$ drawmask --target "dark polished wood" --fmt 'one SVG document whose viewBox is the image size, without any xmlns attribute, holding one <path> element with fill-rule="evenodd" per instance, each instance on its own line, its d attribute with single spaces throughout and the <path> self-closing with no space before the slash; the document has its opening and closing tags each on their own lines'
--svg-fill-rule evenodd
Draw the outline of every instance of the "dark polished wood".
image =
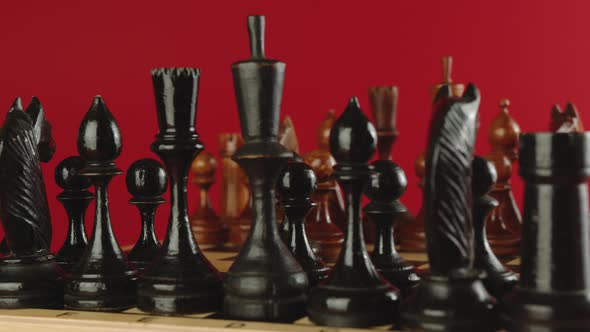
<svg viewBox="0 0 590 332">
<path fill-rule="evenodd" d="M 233 159 L 239 164 L 248 176 L 252 195 L 252 230 L 238 256 L 226 274 L 223 312 L 228 318 L 271 321 L 291 321 L 303 316 L 307 290 L 309 285 L 307 276 L 279 235 L 276 217 L 276 201 L 275 188 L 277 178 L 282 167 L 293 157 L 293 153 L 278 142 L 278 130 L 285 69 L 285 63 L 275 60 L 266 59 L 264 52 L 264 37 L 265 21 L 263 16 L 248 16 L 251 56 L 248 60 L 236 62 L 232 66 L 234 85 L 244 145 L 233 155 Z"/>
<path fill-rule="evenodd" d="M 310 198 L 316 187 L 316 178 L 313 170 L 306 164 L 302 162 L 290 162 L 282 170 L 277 182 L 277 191 L 279 195 L 281 205 L 284 210 L 284 222 L 289 225 L 288 231 L 285 242 L 303 269 L 307 274 L 310 286 L 313 287 L 326 278 L 329 272 L 329 268 L 325 265 L 321 259 L 315 255 L 309 242 L 307 237 L 305 225 L 305 216 L 315 204 Z"/>
<path fill-rule="evenodd" d="M 220 154 L 222 169 L 222 175 L 220 201 L 220 212 L 219 216 L 222 223 L 228 226 L 228 244 L 232 246 L 241 246 L 247 238 L 250 231 L 251 221 L 250 193 L 247 183 L 247 178 L 237 163 L 231 159 L 236 150 L 243 144 L 243 139 L 239 133 L 224 133 L 219 134 Z"/>
<path fill-rule="evenodd" d="M 187 191 L 188 173 L 193 160 L 199 152 L 203 150 L 203 145 L 195 128 L 200 72 L 198 68 L 159 68 L 151 71 L 156 104 L 156 112 L 159 128 L 156 139 L 151 145 L 151 150 L 158 155 L 163 162 L 169 178 L 170 190 L 170 212 L 166 236 L 161 250 L 155 261 L 145 270 L 138 286 L 138 308 L 143 311 L 162 314 L 183 314 L 218 310 L 221 306 L 223 294 L 221 276 L 203 254 L 194 238 L 190 225 L 187 209 Z"/>
<path fill-rule="evenodd" d="M 130 166 L 126 175 L 126 183 L 128 192 L 133 196 L 129 201 L 129 203 L 136 206 L 139 211 L 141 222 L 141 227 L 139 237 L 134 246 L 128 254 L 127 258 L 138 270 L 141 273 L 153 262 L 160 251 L 161 247 L 160 243 L 156 236 L 154 227 L 156 211 L 159 206 L 166 201 L 161 197 L 165 193 L 167 186 L 167 176 L 163 166 L 157 160 L 146 158 L 135 161 Z"/>
<path fill-rule="evenodd" d="M 569 101 L 566 105 L 564 112 L 556 103 L 551 110 L 551 118 L 549 126 L 550 131 L 562 133 L 563 132 L 584 132 L 584 128 L 582 120 L 575 105 Z"/>
<path fill-rule="evenodd" d="M 473 235 L 471 195 L 471 182 L 473 151 L 475 142 L 480 94 L 474 85 L 470 83 L 462 97 L 453 97 L 450 86 L 442 86 L 436 95 L 430 129 L 426 157 L 424 197 L 424 209 L 428 256 L 431 275 L 427 276 L 408 300 L 403 316 L 406 324 L 411 330 L 422 331 L 448 331 L 459 332 L 496 330 L 494 311 L 495 299 L 488 294 L 480 278 L 479 272 L 473 269 Z"/>
<path fill-rule="evenodd" d="M 361 198 L 363 189 L 368 182 L 371 168 L 367 163 L 375 152 L 377 137 L 376 130 L 360 109 L 357 98 L 352 98 L 345 110 L 332 127 L 330 138 L 330 150 L 337 163 L 334 168 L 334 175 L 343 189 L 346 198 L 347 228 L 345 240 L 338 260 L 327 280 L 311 290 L 307 310 L 309 318 L 316 324 L 352 327 L 362 327 L 388 324 L 396 321 L 399 315 L 399 292 L 380 276 L 371 261 L 365 245 L 361 222 Z"/>
<path fill-rule="evenodd" d="M 69 272 L 80 260 L 88 244 L 84 221 L 85 221 L 86 209 L 95 196 L 87 190 L 92 184 L 88 178 L 79 174 L 80 170 L 84 168 L 86 163 L 80 156 L 70 156 L 59 163 L 55 169 L 55 181 L 64 191 L 57 196 L 57 200 L 62 203 L 66 211 L 68 218 L 68 228 L 65 241 L 56 255 L 57 262 L 65 272 Z"/>
<path fill-rule="evenodd" d="M 220 219 L 211 205 L 210 201 L 209 190 L 215 181 L 215 173 L 217 169 L 217 162 L 214 156 L 206 151 L 202 151 L 194 160 L 191 167 L 193 174 L 192 182 L 198 186 L 199 192 L 199 196 L 198 205 L 190 219 L 193 233 L 198 243 L 203 244 L 208 244 L 223 245 L 228 240 L 228 231 L 227 227 Z"/>
<path fill-rule="evenodd" d="M 306 228 L 309 239 L 315 243 L 319 249 L 318 254 L 325 262 L 332 263 L 336 261 L 339 255 L 344 239 L 344 235 L 342 231 L 333 221 L 333 213 L 336 209 L 330 207 L 335 203 L 332 198 L 337 196 L 334 191 L 340 190 L 332 177 L 335 161 L 328 151 L 317 149 L 303 155 L 304 162 L 311 166 L 315 174 L 317 181 L 317 188 L 313 194 L 312 199 L 315 203 L 306 217 Z"/>
<path fill-rule="evenodd" d="M 121 153 L 122 143 L 120 130 L 116 121 L 101 97 L 97 95 L 94 99 L 79 128 L 77 144 L 79 154 L 88 163 L 79 173 L 84 176 L 88 177 L 94 186 L 96 198 L 94 225 L 89 244 L 79 262 L 71 271 L 66 283 L 64 300 L 66 308 L 94 311 L 120 311 L 133 307 L 136 302 L 136 285 L 137 273 L 128 263 L 116 239 L 112 228 L 108 200 L 108 186 L 113 177 L 122 173 L 120 169 L 116 168 L 114 161 Z"/>
<path fill-rule="evenodd" d="M 57 308 L 63 304 L 63 288 L 59 269 L 54 256 L 50 252 L 52 229 L 44 182 L 40 164 L 39 144 L 42 137 L 51 133 L 44 133 L 37 120 L 44 118 L 43 110 L 39 102 L 35 105 L 37 116 L 32 117 L 23 111 L 21 100 L 17 98 L 10 109 L 0 133 L 0 187 L 5 190 L 0 190 L 0 214 L 5 235 L 7 254 L 0 258 L 0 308 Z"/>
<path fill-rule="evenodd" d="M 377 271 L 393 285 L 398 288 L 403 296 L 409 295 L 420 280 L 413 265 L 405 261 L 395 249 L 394 234 L 394 227 L 408 210 L 399 200 L 407 188 L 407 180 L 402 169 L 391 160 L 377 160 L 372 163 L 373 170 L 369 184 L 365 190 L 365 194 L 372 201 L 363 208 L 369 222 L 376 224 L 375 245 L 370 257 Z"/>
<path fill-rule="evenodd" d="M 528 331 L 587 331 L 590 324 L 590 269 L 589 236 L 588 177 L 590 173 L 590 133 L 534 133 L 522 135 L 520 139 L 520 163 L 519 172 L 525 182 L 523 231 L 521 261 L 520 281 L 516 288 L 504 298 L 502 315 L 509 331 L 521 332 Z"/>
<path fill-rule="evenodd" d="M 509 113 L 508 108 L 510 104 L 509 99 L 502 99 L 499 105 L 501 110 L 492 121 L 488 135 L 491 152 L 485 156 L 495 167 L 498 177 L 490 193 L 491 197 L 498 201 L 498 206 L 493 208 L 486 221 L 486 231 L 488 240 L 494 253 L 500 257 L 515 256 L 519 253 L 522 219 L 512 191 L 511 181 L 512 173 L 512 164 L 518 159 L 518 141 L 520 133 L 519 126 Z"/>
<path fill-rule="evenodd" d="M 475 156 L 472 163 L 472 170 L 473 174 L 472 183 L 472 210 L 474 233 L 474 268 L 485 272 L 483 279 L 483 283 L 490 294 L 499 299 L 506 293 L 512 289 L 518 280 L 516 274 L 505 267 L 494 254 L 488 241 L 485 226 L 486 219 L 492 209 L 498 206 L 498 202 L 490 196 L 488 194 L 491 190 L 497 178 L 495 167 L 487 160 L 479 156 Z"/>
</svg>

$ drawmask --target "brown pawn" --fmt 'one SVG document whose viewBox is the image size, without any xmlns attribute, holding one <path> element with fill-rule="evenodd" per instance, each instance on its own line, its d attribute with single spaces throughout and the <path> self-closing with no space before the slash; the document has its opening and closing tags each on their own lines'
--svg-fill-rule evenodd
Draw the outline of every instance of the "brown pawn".
<svg viewBox="0 0 590 332">
<path fill-rule="evenodd" d="M 497 201 L 488 195 L 497 179 L 496 171 L 493 165 L 483 157 L 475 156 L 472 163 L 472 170 L 473 174 L 472 183 L 472 215 L 474 234 L 474 268 L 485 272 L 483 279 L 483 283 L 490 294 L 499 300 L 506 293 L 511 290 L 518 280 L 516 275 L 511 271 L 504 267 L 493 252 L 488 242 L 485 227 L 486 218 L 492 209 L 498 205 Z"/>
<path fill-rule="evenodd" d="M 285 213 L 283 224 L 289 224 L 288 233 L 284 241 L 308 276 L 310 287 L 313 287 L 327 277 L 329 272 L 329 268 L 325 266 L 322 260 L 315 255 L 308 240 L 305 227 L 305 217 L 311 208 L 316 205 L 310 198 L 316 187 L 316 178 L 312 169 L 306 164 L 302 162 L 290 162 L 282 171 L 278 178 L 277 187 L 277 192 L 280 198 L 280 202 Z"/>
<path fill-rule="evenodd" d="M 399 230 L 400 248 L 403 251 L 413 251 L 422 252 L 426 251 L 426 239 L 424 223 L 424 218 L 423 205 L 419 211 L 411 222 L 404 224 L 400 224 Z M 417 185 L 423 192 L 424 186 L 425 164 L 425 155 L 423 151 L 417 157 L 414 164 L 415 173 L 418 179 Z"/>
<path fill-rule="evenodd" d="M 334 181 L 334 188 L 331 193 L 329 198 L 330 202 L 328 205 L 332 221 L 336 225 L 342 230 L 346 229 L 346 223 L 345 219 L 346 217 L 344 208 L 344 201 L 339 186 Z M 332 126 L 336 120 L 335 111 L 331 108 L 327 114 L 326 118 L 321 122 L 318 131 L 318 145 L 319 149 L 329 152 L 329 139 Z"/>
<path fill-rule="evenodd" d="M 566 105 L 565 111 L 562 112 L 560 107 L 556 104 L 552 107 L 551 114 L 550 131 L 555 132 L 584 132 L 583 124 L 576 107 L 573 103 L 569 102 Z"/>
<path fill-rule="evenodd" d="M 498 206 L 493 209 L 486 221 L 486 229 L 488 240 L 495 254 L 502 257 L 519 255 L 521 227 L 522 220 L 512 192 L 510 180 L 512 173 L 512 164 L 518 157 L 518 141 L 520 134 L 519 126 L 510 115 L 508 109 L 510 103 L 508 99 L 502 99 L 499 104 L 501 110 L 492 121 L 488 136 L 491 152 L 484 157 L 495 166 L 498 178 L 490 194 L 491 197 L 498 201 Z"/>
<path fill-rule="evenodd" d="M 199 188 L 199 205 L 191 217 L 191 228 L 196 240 L 200 244 L 211 244 L 222 245 L 227 241 L 228 233 L 227 228 L 220 220 L 216 213 L 211 206 L 209 194 L 209 190 L 211 186 L 215 181 L 215 173 L 217 169 L 217 162 L 213 155 L 203 150 L 193 161 L 191 167 L 193 174 L 192 182 L 196 184 Z"/>
<path fill-rule="evenodd" d="M 278 135 L 279 143 L 284 146 L 288 149 L 295 153 L 299 153 L 299 146 L 296 131 L 291 119 L 287 114 L 279 126 L 279 133 Z"/>
<path fill-rule="evenodd" d="M 219 135 L 220 153 L 222 169 L 221 194 L 220 201 L 220 221 L 228 227 L 228 243 L 235 246 L 243 244 L 249 233 L 251 224 L 250 201 L 250 194 L 247 183 L 247 178 L 236 162 L 231 159 L 236 150 L 243 144 L 243 139 L 239 133 L 223 133 Z"/>
<path fill-rule="evenodd" d="M 319 246 L 319 255 L 325 261 L 331 263 L 336 261 L 340 252 L 344 238 L 342 230 L 333 222 L 333 218 L 331 206 L 334 202 L 330 199 L 335 196 L 334 192 L 338 189 L 336 183 L 332 177 L 333 169 L 335 161 L 329 152 L 324 150 L 319 149 L 309 152 L 303 156 L 305 163 L 311 166 L 317 179 L 317 188 L 313 194 L 312 199 L 317 205 L 310 210 L 306 217 L 306 228 L 309 239 Z"/>
</svg>

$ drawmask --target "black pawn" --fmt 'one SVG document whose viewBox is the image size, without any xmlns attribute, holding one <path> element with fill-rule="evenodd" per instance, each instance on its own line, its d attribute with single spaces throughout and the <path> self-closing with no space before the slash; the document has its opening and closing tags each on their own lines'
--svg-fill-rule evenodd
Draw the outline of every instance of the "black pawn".
<svg viewBox="0 0 590 332">
<path fill-rule="evenodd" d="M 416 273 L 415 267 L 404 260 L 395 249 L 394 230 L 395 225 L 408 209 L 398 200 L 407 188 L 407 180 L 404 172 L 397 164 L 390 160 L 378 160 L 372 163 L 373 170 L 369 184 L 365 190 L 365 194 L 372 201 L 363 208 L 368 219 L 376 224 L 376 231 L 374 247 L 371 257 L 373 263 L 379 273 L 400 290 L 403 296 L 407 296 L 420 280 Z"/>
<path fill-rule="evenodd" d="M 330 135 L 330 150 L 337 163 L 334 168 L 334 175 L 343 190 L 346 201 L 347 229 L 341 252 L 333 271 L 325 282 L 317 286 L 310 292 L 307 310 L 310 319 L 317 324 L 353 327 L 363 327 L 390 324 L 399 318 L 399 295 L 397 290 L 380 276 L 370 259 L 365 244 L 361 222 L 361 196 L 371 173 L 371 168 L 367 163 L 375 152 L 377 137 L 376 130 L 360 109 L 357 98 L 352 98 L 346 109 L 333 126 Z"/>
<path fill-rule="evenodd" d="M 107 186 L 113 177 L 123 172 L 115 166 L 114 161 L 120 154 L 122 145 L 120 131 L 118 126 L 113 116 L 107 108 L 101 97 L 97 96 L 83 120 L 78 133 L 78 152 L 87 162 L 86 167 L 81 170 L 80 174 L 88 177 L 95 187 L 96 206 L 93 232 L 88 246 L 78 265 L 73 268 L 71 274 L 68 278 L 65 291 L 65 304 L 67 308 L 92 311 L 119 311 L 134 307 L 136 300 L 136 286 L 137 272 L 129 266 L 117 241 L 113 232 L 110 217 Z"/>
<path fill-rule="evenodd" d="M 65 190 L 56 197 L 63 205 L 68 216 L 68 229 L 65 241 L 61 248 L 56 255 L 57 262 L 64 271 L 69 272 L 80 260 L 87 246 L 87 239 L 84 222 L 87 207 L 94 197 L 87 189 L 91 184 L 89 179 L 78 172 L 85 166 L 85 162 L 80 156 L 70 156 L 59 163 L 55 170 L 55 180 L 58 186 Z"/>
<path fill-rule="evenodd" d="M 479 156 L 475 156 L 472 165 L 473 172 L 472 185 L 473 205 L 472 209 L 474 233 L 474 268 L 486 272 L 483 281 L 485 286 L 489 293 L 498 299 L 507 292 L 512 289 L 518 280 L 516 275 L 511 271 L 504 267 L 494 254 L 488 242 L 485 229 L 485 222 L 489 213 L 498 205 L 497 201 L 488 195 L 497 178 L 497 174 L 493 165 L 485 159 Z"/>
<path fill-rule="evenodd" d="M 329 268 L 325 266 L 322 260 L 314 253 L 306 235 L 305 224 L 305 217 L 311 208 L 316 205 L 310 198 L 316 188 L 316 178 L 312 168 L 302 162 L 289 162 L 278 177 L 277 189 L 283 209 L 285 214 L 283 223 L 289 225 L 287 235 L 286 233 L 285 242 L 303 269 L 307 274 L 309 281 L 310 287 L 314 287 L 318 283 L 326 278 L 329 272 Z"/>
<path fill-rule="evenodd" d="M 155 219 L 155 214 L 158 207 L 166 201 L 161 197 L 165 193 L 167 186 L 167 178 L 166 173 L 161 163 L 153 159 L 148 158 L 135 161 L 129 168 L 126 177 L 126 184 L 129 192 L 133 197 L 129 202 L 138 208 L 141 218 L 141 229 L 139 238 L 127 257 L 130 262 L 141 272 L 154 260 L 160 250 L 161 246 L 156 236 L 154 227 Z"/>
</svg>

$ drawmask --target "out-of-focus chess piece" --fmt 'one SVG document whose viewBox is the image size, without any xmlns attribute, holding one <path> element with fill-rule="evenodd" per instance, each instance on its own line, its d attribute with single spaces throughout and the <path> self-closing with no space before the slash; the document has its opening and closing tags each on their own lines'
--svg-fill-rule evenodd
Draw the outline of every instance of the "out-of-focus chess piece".
<svg viewBox="0 0 590 332">
<path fill-rule="evenodd" d="M 200 244 L 209 244 L 222 245 L 227 241 L 228 235 L 227 227 L 221 221 L 212 207 L 210 202 L 209 191 L 210 187 L 215 181 L 215 173 L 217 169 L 217 162 L 214 156 L 206 151 L 202 151 L 194 160 L 191 167 L 193 174 L 192 182 L 198 186 L 199 190 L 199 196 L 198 205 L 191 218 L 191 227 L 196 240 Z"/>
<path fill-rule="evenodd" d="M 118 124 L 101 97 L 97 95 L 85 116 L 79 128 L 77 143 L 79 155 L 86 161 L 86 165 L 79 173 L 88 178 L 94 186 L 96 198 L 94 224 L 89 244 L 79 262 L 71 271 L 66 283 L 64 300 L 66 308 L 93 311 L 121 311 L 133 307 L 136 303 L 136 288 L 137 272 L 128 263 L 117 241 L 112 228 L 108 200 L 108 186 L 113 177 L 119 175 L 123 172 L 115 166 L 114 160 L 119 157 L 122 147 L 121 133 Z"/>
<path fill-rule="evenodd" d="M 496 168 L 497 180 L 489 195 L 499 202 L 487 217 L 486 230 L 488 241 L 494 253 L 500 257 L 518 255 L 520 246 L 521 222 L 521 216 L 512 191 L 511 181 L 512 173 L 512 163 L 518 159 L 518 141 L 520 133 L 520 129 L 518 125 L 510 115 L 508 109 L 510 102 L 506 99 L 502 99 L 499 105 L 501 110 L 491 123 L 488 135 L 491 152 L 485 156 Z"/>
<path fill-rule="evenodd" d="M 236 162 L 231 159 L 236 150 L 243 144 L 243 140 L 240 134 L 236 133 L 223 133 L 219 135 L 220 153 L 222 169 L 221 194 L 220 197 L 220 212 L 219 216 L 222 223 L 227 226 L 228 232 L 228 244 L 234 246 L 241 246 L 246 239 L 250 231 L 251 219 L 250 193 L 248 187 L 247 178 Z"/>
<path fill-rule="evenodd" d="M 400 243 L 400 248 L 402 251 L 425 252 L 426 250 L 426 237 L 424 223 L 424 207 L 422 206 L 413 220 L 407 223 L 401 223 L 398 232 L 400 234 L 398 242 Z M 425 155 L 422 151 L 415 160 L 414 166 L 415 174 L 418 179 L 417 184 L 422 192 L 424 188 L 425 164 Z"/>
<path fill-rule="evenodd" d="M 316 204 L 309 198 L 316 189 L 316 178 L 312 169 L 306 164 L 302 162 L 290 162 L 282 170 L 277 182 L 277 190 L 284 213 L 284 223 L 290 225 L 284 238 L 285 242 L 303 269 L 307 274 L 311 288 L 326 278 L 329 272 L 329 268 L 325 266 L 323 262 L 313 251 L 307 237 L 305 225 L 305 217 L 311 207 Z"/>
<path fill-rule="evenodd" d="M 0 187 L 5 190 L 0 190 L 0 213 L 5 234 L 7 254 L 0 258 L 0 308 L 59 308 L 63 302 L 63 286 L 61 282 L 60 270 L 55 258 L 50 252 L 52 232 L 49 210 L 40 162 L 40 146 L 41 138 L 51 134 L 44 131 L 43 124 L 44 115 L 40 102 L 35 105 L 37 116 L 30 117 L 29 112 L 23 112 L 21 100 L 17 98 L 10 109 L 0 133 Z"/>
<path fill-rule="evenodd" d="M 304 161 L 313 169 L 317 180 L 317 188 L 313 194 L 312 199 L 316 204 L 306 216 L 306 228 L 308 237 L 317 246 L 319 256 L 325 261 L 331 263 L 336 261 L 340 252 L 344 238 L 343 231 L 334 223 L 332 214 L 335 209 L 329 207 L 335 202 L 330 198 L 335 197 L 335 191 L 339 190 L 335 181 L 332 176 L 335 161 L 328 151 L 317 149 L 308 153 L 303 156 Z"/>
<path fill-rule="evenodd" d="M 61 161 L 57 166 L 55 170 L 55 181 L 64 191 L 57 196 L 58 201 L 64 205 L 68 218 L 68 228 L 65 240 L 61 248 L 56 255 L 57 262 L 65 272 L 69 272 L 80 260 L 88 244 L 85 228 L 85 218 L 87 207 L 95 196 L 87 190 L 91 185 L 90 180 L 78 172 L 85 167 L 86 162 L 80 156 L 71 156 Z"/>
<path fill-rule="evenodd" d="M 518 279 L 515 273 L 504 267 L 493 252 L 488 242 L 485 227 L 486 219 L 492 209 L 498 205 L 497 201 L 488 195 L 497 178 L 496 170 L 492 164 L 481 156 L 475 156 L 472 165 L 472 205 L 473 203 L 472 211 L 474 234 L 474 268 L 486 272 L 483 278 L 483 282 L 490 294 L 499 299 L 506 293 L 511 290 L 516 283 Z"/>
<path fill-rule="evenodd" d="M 363 208 L 368 221 L 376 224 L 375 245 L 370 257 L 378 272 L 392 284 L 398 288 L 403 296 L 408 296 L 420 280 L 413 265 L 405 261 L 395 249 L 394 234 L 394 228 L 408 210 L 399 200 L 407 188 L 407 180 L 402 169 L 391 160 L 377 160 L 372 163 L 373 168 L 369 184 L 365 190 L 366 195 L 372 201 Z"/>
<path fill-rule="evenodd" d="M 279 136 L 278 134 L 279 143 L 281 144 L 291 151 L 299 154 L 299 145 L 296 132 L 291 118 L 287 115 L 280 124 L 279 129 Z"/>
<path fill-rule="evenodd" d="M 359 107 L 358 100 L 354 97 L 350 101 L 346 109 L 334 124 L 330 137 L 330 150 L 337 163 L 334 167 L 334 175 L 342 187 L 346 197 L 347 231 L 341 254 L 332 272 L 325 281 L 311 290 L 307 307 L 308 317 L 314 322 L 321 325 L 327 325 L 353 327 L 363 327 L 388 324 L 396 321 L 399 317 L 399 292 L 380 276 L 370 259 L 365 244 L 361 222 L 361 199 L 363 188 L 368 184 L 371 168 L 367 163 L 375 153 L 377 138 L 376 130 Z"/>
<path fill-rule="evenodd" d="M 473 256 L 474 240 L 472 220 L 471 187 L 472 161 L 475 142 L 480 94 L 476 87 L 470 83 L 462 97 L 452 97 L 450 86 L 442 86 L 435 97 L 434 110 L 431 121 L 426 156 L 424 199 L 425 223 L 430 272 L 416 289 L 415 293 L 408 298 L 403 315 L 409 329 L 417 331 L 446 331 L 450 332 L 465 331 L 496 331 L 495 300 L 486 290 L 480 278 L 480 272 L 473 269 Z"/>
<path fill-rule="evenodd" d="M 584 132 L 584 128 L 583 124 L 576 107 L 573 103 L 569 102 L 566 104 L 565 111 L 561 111 L 561 108 L 556 104 L 552 107 L 551 112 L 551 119 L 549 127 L 550 131 L 558 133 L 565 132 L 563 133 L 576 132 Z"/>
<path fill-rule="evenodd" d="M 588 178 L 590 174 L 590 133 L 539 133 L 523 134 L 520 139 L 519 172 L 525 183 L 523 230 L 520 281 L 512 292 L 504 297 L 501 315 L 508 331 L 587 331 L 590 324 L 590 257 L 588 190 Z"/>
<path fill-rule="evenodd" d="M 170 212 L 166 236 L 159 254 L 151 265 L 144 272 L 137 287 L 137 300 L 139 309 L 147 312 L 172 315 L 214 311 L 219 309 L 222 303 L 223 293 L 221 276 L 204 255 L 194 237 L 191 228 L 187 208 L 187 189 L 188 175 L 192 161 L 204 148 L 196 129 L 196 119 L 200 72 L 199 68 L 158 68 L 151 71 L 159 130 L 155 140 L 151 145 L 151 150 L 159 156 L 163 163 L 168 175 L 170 187 Z"/>
<path fill-rule="evenodd" d="M 250 59 L 231 64 L 242 134 L 245 142 L 232 157 L 247 174 L 252 194 L 252 229 L 238 256 L 227 273 L 224 282 L 225 295 L 223 306 L 224 315 L 232 319 L 240 319 L 274 321 L 292 321 L 303 316 L 307 290 L 309 285 L 307 276 L 279 235 L 276 217 L 276 202 L 275 189 L 277 178 L 282 168 L 293 157 L 293 153 L 278 142 L 278 131 L 285 70 L 285 63 L 267 58 L 264 53 L 264 40 L 265 20 L 263 16 L 248 16 L 248 25 L 251 55 Z"/>
<path fill-rule="evenodd" d="M 156 236 L 154 227 L 156 211 L 159 206 L 166 201 L 161 197 L 165 193 L 167 186 L 167 176 L 163 166 L 156 160 L 149 158 L 136 160 L 129 168 L 126 175 L 126 183 L 129 193 L 133 196 L 129 201 L 129 203 L 136 206 L 139 210 L 141 221 L 141 226 L 139 238 L 127 257 L 130 262 L 137 268 L 139 272 L 142 272 L 153 262 L 160 251 L 161 247 L 160 243 Z"/>
</svg>

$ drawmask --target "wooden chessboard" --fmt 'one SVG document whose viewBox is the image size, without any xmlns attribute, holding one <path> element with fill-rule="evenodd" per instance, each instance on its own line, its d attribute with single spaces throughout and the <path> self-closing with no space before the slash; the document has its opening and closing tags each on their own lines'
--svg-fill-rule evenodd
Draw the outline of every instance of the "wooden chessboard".
<svg viewBox="0 0 590 332">
<path fill-rule="evenodd" d="M 290 332 L 346 332 L 378 330 L 390 330 L 390 325 L 364 329 L 325 327 L 315 325 L 306 317 L 289 324 L 269 323 L 219 319 L 215 313 L 207 313 L 177 317 L 149 315 L 134 308 L 121 313 L 103 313 L 63 310 L 26 309 L 14 310 L 0 310 L 0 331 L 36 332 L 101 331 L 120 331 L 130 332 L 137 331 L 146 332 L 153 331 L 164 332 L 183 331 L 196 332 L 233 331 L 237 330 L 253 332 L 255 331 Z M 203 247 L 204 253 L 220 272 L 227 272 L 237 254 L 235 250 Z M 426 253 L 401 253 L 404 258 L 415 265 L 422 274 L 428 269 Z M 510 259 L 504 261 L 511 269 L 518 270 L 520 259 Z"/>
</svg>

